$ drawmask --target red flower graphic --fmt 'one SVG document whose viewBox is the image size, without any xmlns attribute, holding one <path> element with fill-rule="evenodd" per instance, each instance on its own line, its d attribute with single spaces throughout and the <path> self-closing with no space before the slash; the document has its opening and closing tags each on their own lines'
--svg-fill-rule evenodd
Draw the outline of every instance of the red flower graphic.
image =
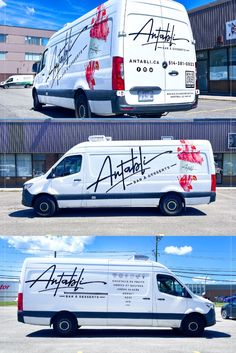
<svg viewBox="0 0 236 353">
<path fill-rule="evenodd" d="M 91 23 L 92 27 L 90 31 L 90 36 L 91 38 L 95 38 L 106 41 L 107 38 L 109 33 L 108 21 L 108 17 L 106 13 L 106 10 L 104 5 L 101 5 L 97 7 L 97 12 L 96 17 L 92 19 Z"/>
<path fill-rule="evenodd" d="M 182 187 L 184 191 L 189 192 L 193 189 L 192 185 L 192 181 L 196 181 L 197 179 L 197 177 L 193 175 L 184 175 L 178 178 L 179 179 L 179 183 L 181 187 Z"/>
<path fill-rule="evenodd" d="M 93 90 L 95 85 L 96 85 L 95 78 L 94 79 L 95 70 L 99 70 L 99 62 L 97 61 L 90 61 L 86 68 L 86 79 L 89 86 L 89 88 Z"/>
<path fill-rule="evenodd" d="M 203 162 L 204 161 L 202 156 L 200 155 L 200 151 L 197 151 L 196 146 L 192 145 L 186 141 L 184 140 L 180 140 L 180 142 L 182 145 L 182 146 L 177 148 L 178 155 L 179 160 L 186 161 L 192 163 L 196 163 L 201 165 Z"/>
</svg>

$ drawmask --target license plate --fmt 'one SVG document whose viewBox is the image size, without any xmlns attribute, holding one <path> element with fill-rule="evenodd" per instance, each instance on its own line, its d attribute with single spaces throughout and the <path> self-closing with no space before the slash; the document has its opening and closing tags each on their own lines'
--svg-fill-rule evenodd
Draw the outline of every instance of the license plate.
<svg viewBox="0 0 236 353">
<path fill-rule="evenodd" d="M 186 71 L 185 74 L 185 84 L 186 88 L 194 88 L 195 86 L 195 72 L 191 71 Z"/>
<path fill-rule="evenodd" d="M 153 92 L 151 91 L 139 91 L 138 96 L 138 101 L 141 102 L 149 102 L 153 101 L 154 97 L 153 99 Z"/>
</svg>

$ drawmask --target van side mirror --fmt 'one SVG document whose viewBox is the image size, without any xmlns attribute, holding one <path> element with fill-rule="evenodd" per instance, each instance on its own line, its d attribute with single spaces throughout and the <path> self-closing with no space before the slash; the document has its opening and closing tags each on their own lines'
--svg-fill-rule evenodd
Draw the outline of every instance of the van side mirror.
<svg viewBox="0 0 236 353">
<path fill-rule="evenodd" d="M 55 168 L 53 168 L 50 173 L 47 177 L 47 179 L 52 179 L 56 177 Z"/>
<path fill-rule="evenodd" d="M 40 62 L 35 62 L 32 66 L 32 71 L 37 74 L 38 72 L 39 74 L 40 68 Z"/>
</svg>

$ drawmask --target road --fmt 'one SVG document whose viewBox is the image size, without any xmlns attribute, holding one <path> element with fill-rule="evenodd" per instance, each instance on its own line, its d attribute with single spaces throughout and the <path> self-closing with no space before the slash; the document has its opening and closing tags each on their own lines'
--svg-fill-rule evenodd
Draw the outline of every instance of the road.
<svg viewBox="0 0 236 353">
<path fill-rule="evenodd" d="M 79 330 L 77 336 L 70 338 L 63 338 L 55 337 L 51 329 L 46 327 L 34 326 L 21 324 L 16 321 L 16 307 L 0 307 L 0 349 L 1 353 L 43 353 L 47 352 L 56 353 L 142 353 L 224 353 L 234 353 L 236 346 L 236 320 L 223 320 L 220 316 L 220 310 L 216 307 L 217 319 L 217 323 L 212 327 L 206 328 L 203 337 L 195 338 L 184 337 L 167 328 L 150 329 L 144 328 L 125 328 L 83 327 Z"/>
<path fill-rule="evenodd" d="M 155 235 L 159 234 L 168 235 L 235 235 L 236 231 L 236 188 L 218 188 L 217 193 L 217 201 L 209 205 L 204 205 L 193 207 L 189 207 L 183 215 L 176 217 L 170 217 L 162 216 L 157 208 L 114 209 L 71 209 L 61 210 L 55 217 L 49 218 L 41 218 L 36 216 L 33 209 L 25 207 L 21 205 L 21 191 L 4 191 L 0 192 L 0 206 L 1 212 L 0 223 L 1 235 L 8 235 L 85 235 Z"/>
<path fill-rule="evenodd" d="M 56 118 L 60 119 L 64 118 L 69 119 L 75 119 L 74 112 L 75 111 L 51 106 L 44 107 L 42 112 L 37 112 L 32 109 L 31 87 L 27 89 L 21 88 L 16 89 L 10 88 L 12 89 L 0 89 L 0 119 L 11 118 L 26 118 L 39 119 Z M 213 118 L 236 118 L 236 101 L 200 99 L 197 108 L 186 112 L 179 112 L 171 113 L 166 116 L 161 118 L 162 120 L 183 119 L 194 120 L 192 119 Z"/>
</svg>

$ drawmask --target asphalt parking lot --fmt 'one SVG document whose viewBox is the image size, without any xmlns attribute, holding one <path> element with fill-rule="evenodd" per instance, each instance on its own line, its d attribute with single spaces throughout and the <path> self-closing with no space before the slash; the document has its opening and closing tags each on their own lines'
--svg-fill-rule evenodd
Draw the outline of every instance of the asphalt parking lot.
<svg viewBox="0 0 236 353">
<path fill-rule="evenodd" d="M 48 119 L 48 118 L 59 119 L 75 119 L 75 115 L 73 110 L 65 109 L 59 107 L 49 106 L 44 106 L 42 112 L 34 111 L 32 107 L 32 92 L 31 88 L 11 88 L 9 89 L 0 89 L 0 119 L 16 118 Z M 170 113 L 165 117 L 160 118 L 163 120 L 170 120 L 178 118 L 178 119 L 189 120 L 211 118 L 215 119 L 222 118 L 236 118 L 236 98 L 215 97 L 218 99 L 209 99 L 212 97 L 204 97 L 199 99 L 198 107 L 189 111 L 183 112 L 176 112 Z M 108 120 L 109 118 L 96 117 L 96 120 L 100 119 L 104 119 Z M 124 119 L 130 118 L 128 115 Z M 155 119 L 158 121 L 161 119 Z"/>
<path fill-rule="evenodd" d="M 162 216 L 160 212 L 157 208 L 127 208 L 121 209 L 115 208 L 107 209 L 68 209 L 60 210 L 56 216 L 49 218 L 43 218 L 36 216 L 32 208 L 27 208 L 21 205 L 21 191 L 4 191 L 0 192 L 0 207 L 1 211 L 0 224 L 1 234 L 4 235 L 102 235 L 155 235 L 159 234 L 168 235 L 236 235 L 236 188 L 218 188 L 216 202 L 206 205 L 201 205 L 194 207 L 188 207 L 185 213 L 177 217 L 170 217 Z"/>
<path fill-rule="evenodd" d="M 16 307 L 0 307 L 0 349 L 1 353 L 44 353 L 48 352 L 53 353 L 116 353 L 184 353 L 231 353 L 235 352 L 236 344 L 236 320 L 223 320 L 220 315 L 220 309 L 216 307 L 217 319 L 216 325 L 206 328 L 203 337 L 195 338 L 184 337 L 167 328 L 132 328 L 116 327 L 112 328 L 98 327 L 82 327 L 76 336 L 71 338 L 56 338 L 51 328 L 46 327 L 29 325 L 25 325 L 17 322 L 16 317 Z"/>
</svg>

